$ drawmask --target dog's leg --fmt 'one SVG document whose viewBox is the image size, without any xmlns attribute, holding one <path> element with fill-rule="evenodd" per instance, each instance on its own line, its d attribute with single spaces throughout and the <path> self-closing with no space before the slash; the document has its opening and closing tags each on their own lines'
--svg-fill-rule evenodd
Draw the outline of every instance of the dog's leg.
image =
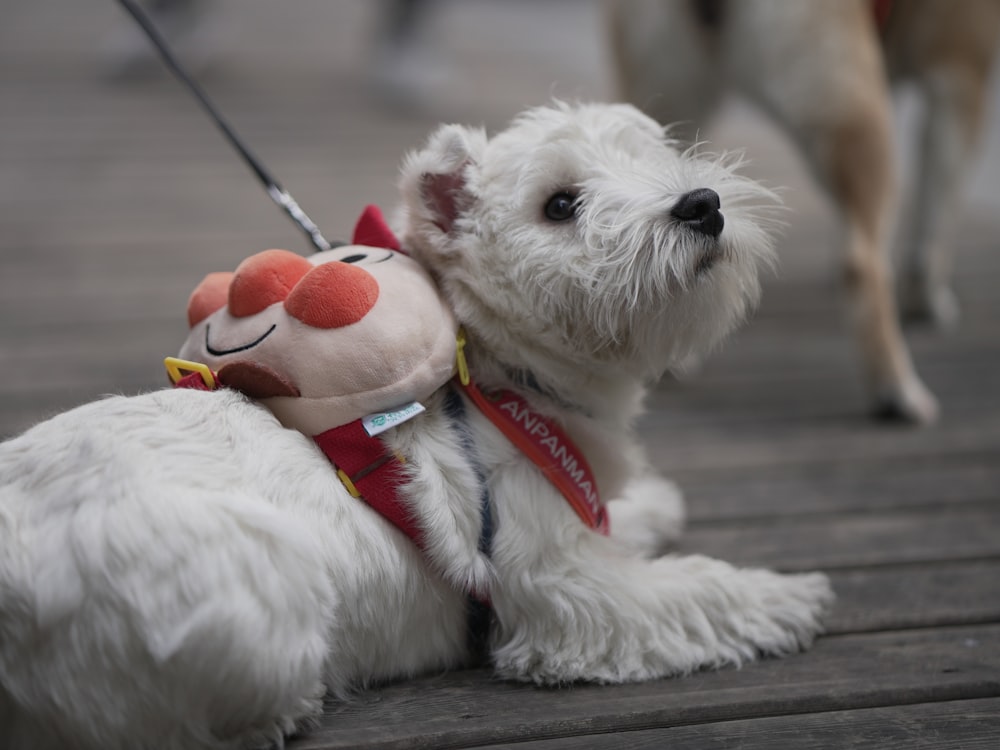
<svg viewBox="0 0 1000 750">
<path fill-rule="evenodd" d="M 703 120 L 717 100 L 723 82 L 747 94 L 793 136 L 823 188 L 829 193 L 845 225 L 846 270 L 853 322 L 879 413 L 916 422 L 930 422 L 937 416 L 937 402 L 917 376 L 899 326 L 886 244 L 889 223 L 896 205 L 889 100 L 881 59 L 866 3 L 816 0 L 810 3 L 758 2 L 705 3 L 658 0 L 618 0 L 612 3 L 612 45 L 624 96 L 662 122 L 693 118 Z M 690 138 L 691 128 L 675 132 Z"/>
<path fill-rule="evenodd" d="M 546 685 L 575 681 L 621 682 L 645 680 L 748 661 L 758 656 L 786 654 L 806 647 L 821 630 L 820 616 L 833 599 L 826 577 L 820 574 L 786 576 L 763 570 L 741 569 L 702 556 L 666 557 L 648 560 L 630 553 L 615 541 L 587 529 L 543 476 L 523 472 L 523 462 L 505 459 L 492 471 L 494 495 L 505 499 L 497 505 L 497 532 L 492 553 L 499 580 L 493 596 L 497 625 L 493 641 L 494 664 L 502 676 Z M 509 447 L 496 452 L 497 458 L 507 458 Z"/>
<path fill-rule="evenodd" d="M 654 557 L 662 554 L 682 535 L 685 519 L 685 512 L 682 494 L 674 482 L 651 472 L 627 482 L 623 497 L 612 500 L 607 505 L 612 537 L 620 541 L 637 554 L 644 557 Z"/>
<path fill-rule="evenodd" d="M 617 90 L 620 95 L 662 123 L 670 126 L 670 135 L 686 143 L 696 143 L 721 94 L 723 79 L 720 75 L 719 37 L 725 20 L 723 3 L 694 0 L 667 2 L 663 0 L 610 0 L 607 5 L 610 48 L 617 75 Z"/>
<path fill-rule="evenodd" d="M 504 677 L 543 684 L 558 684 L 580 680 L 612 683 L 644 680 L 750 661 L 759 656 L 788 654 L 807 647 L 821 630 L 820 616 L 833 599 L 827 580 L 821 573 L 786 576 L 764 570 L 742 569 L 701 556 L 669 557 L 648 561 L 633 557 L 615 559 L 608 554 L 606 540 L 580 540 L 557 559 L 548 548 L 541 551 L 530 561 L 534 566 L 507 580 L 493 600 L 499 623 L 494 654 L 495 669 Z"/>
<path fill-rule="evenodd" d="M 981 127 L 988 78 L 992 67 L 992 45 L 969 55 L 968 46 L 985 35 L 991 41 L 995 34 L 981 28 L 980 33 L 962 36 L 962 50 L 945 47 L 943 53 L 949 53 L 957 59 L 933 60 L 919 75 L 919 85 L 926 106 L 920 139 L 916 188 L 911 214 L 901 289 L 902 311 L 911 319 L 928 321 L 944 328 L 952 327 L 959 318 L 959 307 L 950 286 L 953 252 L 953 232 L 958 214 L 960 180 L 967 167 Z"/>
<path fill-rule="evenodd" d="M 408 477 L 404 490 L 411 513 L 422 533 L 421 540 L 423 552 L 437 572 L 459 590 L 484 593 L 490 590 L 493 578 L 493 572 L 486 552 L 480 548 L 484 542 L 483 491 L 476 473 L 476 457 L 470 454 L 470 446 L 462 442 L 461 427 L 450 423 L 444 408 L 445 394 L 440 391 L 427 400 L 428 411 L 417 420 L 400 426 L 384 437 L 396 452 L 407 457 L 406 470 Z"/>
<path fill-rule="evenodd" d="M 822 187 L 831 197 L 844 225 L 845 276 L 852 320 L 879 415 L 921 423 L 933 422 L 938 412 L 937 403 L 915 372 L 898 320 L 886 242 L 896 204 L 895 168 L 892 144 L 891 102 L 877 40 L 863 3 L 804 3 L 772 22 L 785 24 L 773 49 L 752 49 L 743 64 L 762 66 L 757 79 L 745 83 L 749 91 L 795 139 Z M 746 20 L 755 43 L 769 44 L 769 28 L 752 28 L 752 24 L 768 20 L 752 15 Z"/>
<path fill-rule="evenodd" d="M 664 554 L 681 536 L 685 521 L 685 507 L 682 493 L 675 483 L 659 474 L 651 465 L 640 442 L 634 442 L 628 446 L 620 446 L 631 467 L 620 497 L 610 500 L 607 505 L 612 538 L 623 543 L 627 549 L 640 556 L 650 558 Z"/>
<path fill-rule="evenodd" d="M 829 189 L 843 215 L 845 226 L 846 283 L 851 314 L 873 396 L 876 416 L 929 424 L 936 419 L 939 405 L 918 377 L 900 328 L 893 291 L 892 273 L 887 250 L 887 225 L 893 203 L 891 199 L 889 142 L 881 138 L 882 127 L 889 128 L 885 118 L 873 115 L 843 125 L 839 132 L 832 133 L 828 160 L 819 170 L 829 170 Z"/>
</svg>

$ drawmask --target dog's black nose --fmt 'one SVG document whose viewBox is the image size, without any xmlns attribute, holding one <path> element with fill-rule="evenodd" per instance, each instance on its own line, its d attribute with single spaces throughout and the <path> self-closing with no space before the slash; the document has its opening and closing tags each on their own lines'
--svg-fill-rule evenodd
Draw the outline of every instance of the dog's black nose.
<svg viewBox="0 0 1000 750">
<path fill-rule="evenodd" d="M 719 195 L 713 190 L 706 188 L 700 188 L 682 195 L 671 210 L 671 216 L 698 232 L 717 238 L 720 234 L 724 226 L 724 219 L 719 209 L 721 204 Z"/>
</svg>

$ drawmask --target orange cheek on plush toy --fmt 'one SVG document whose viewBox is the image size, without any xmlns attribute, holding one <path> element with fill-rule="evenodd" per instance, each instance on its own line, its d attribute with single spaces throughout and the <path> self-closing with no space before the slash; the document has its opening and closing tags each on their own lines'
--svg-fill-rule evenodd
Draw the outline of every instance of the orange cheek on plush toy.
<svg viewBox="0 0 1000 750">
<path fill-rule="evenodd" d="M 234 318 L 249 318 L 280 302 L 289 316 L 314 329 L 327 330 L 340 328 L 359 322 L 370 312 L 378 300 L 379 286 L 375 278 L 362 268 L 338 261 L 315 266 L 303 257 L 285 250 L 272 249 L 257 254 L 243 261 L 234 273 L 211 273 L 201 282 L 190 297 L 187 310 L 189 326 L 193 327 L 225 306 Z M 258 399 L 281 396 L 290 397 L 302 396 L 297 385 L 260 362 L 244 361 L 229 362 L 219 369 L 218 376 L 221 383 Z M 267 337 L 268 330 L 257 342 Z"/>
<path fill-rule="evenodd" d="M 207 275 L 190 296 L 187 310 L 189 326 L 192 327 L 228 304 L 230 314 L 238 318 L 251 316 L 282 300 L 288 314 L 312 328 L 329 329 L 342 327 L 358 322 L 374 307 L 379 295 L 379 287 L 375 278 L 362 268 L 341 262 L 333 262 L 315 266 L 304 258 L 289 251 L 272 249 L 257 254 L 243 261 L 234 273 L 214 273 Z"/>
</svg>

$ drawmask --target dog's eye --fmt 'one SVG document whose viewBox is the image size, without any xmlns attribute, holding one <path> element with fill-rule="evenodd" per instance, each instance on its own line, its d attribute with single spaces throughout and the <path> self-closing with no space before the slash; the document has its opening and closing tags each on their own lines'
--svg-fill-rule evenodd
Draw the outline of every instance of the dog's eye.
<svg viewBox="0 0 1000 750">
<path fill-rule="evenodd" d="M 568 220 L 574 217 L 576 213 L 577 203 L 577 197 L 571 193 L 563 191 L 552 196 L 547 202 L 544 210 L 545 216 L 548 220 L 559 222 Z"/>
<path fill-rule="evenodd" d="M 366 258 L 368 256 L 365 254 L 353 254 L 341 259 L 340 258 L 340 262 L 349 263 L 355 263 L 360 261 Z"/>
</svg>

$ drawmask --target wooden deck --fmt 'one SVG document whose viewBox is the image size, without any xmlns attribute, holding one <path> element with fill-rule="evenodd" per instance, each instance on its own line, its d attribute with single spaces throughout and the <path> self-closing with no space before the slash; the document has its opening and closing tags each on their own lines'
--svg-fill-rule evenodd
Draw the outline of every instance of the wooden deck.
<svg viewBox="0 0 1000 750">
<path fill-rule="evenodd" d="M 822 569 L 830 574 L 839 597 L 826 636 L 804 655 L 651 684 L 542 690 L 496 681 L 485 670 L 436 675 L 362 694 L 348 705 L 331 705 L 318 730 L 290 745 L 295 748 L 630 748 L 995 748 L 1000 737 L 1000 266 L 999 120 L 995 117 L 958 234 L 958 290 L 966 315 L 952 335 L 915 330 L 910 337 L 918 367 L 943 404 L 941 423 L 923 431 L 868 422 L 854 348 L 842 320 L 831 219 L 788 150 L 756 120 L 737 108 L 714 131 L 722 145 L 749 147 L 757 176 L 788 187 L 789 229 L 781 245 L 782 273 L 767 282 L 763 307 L 752 323 L 688 381 L 663 383 L 642 426 L 657 464 L 678 481 L 688 497 L 691 524 L 679 550 L 791 571 Z M 0 31 L 0 436 L 10 436 L 47 415 L 111 391 L 130 393 L 164 384 L 160 361 L 183 340 L 186 295 L 207 271 L 232 269 L 244 256 L 271 246 L 308 249 L 183 91 L 163 73 L 131 81 L 106 76 L 105 41 L 129 25 L 113 2 L 7 0 Z M 368 77 L 373 1 L 219 1 L 214 63 L 199 76 L 233 124 L 329 236 L 345 236 L 365 202 L 392 205 L 397 161 L 441 119 L 500 126 L 512 113 L 550 97 L 603 97 L 609 92 L 597 12 L 592 2 L 452 2 L 429 19 L 428 45 L 453 78 L 423 99 L 423 112 L 390 108 L 373 95 Z"/>
</svg>

